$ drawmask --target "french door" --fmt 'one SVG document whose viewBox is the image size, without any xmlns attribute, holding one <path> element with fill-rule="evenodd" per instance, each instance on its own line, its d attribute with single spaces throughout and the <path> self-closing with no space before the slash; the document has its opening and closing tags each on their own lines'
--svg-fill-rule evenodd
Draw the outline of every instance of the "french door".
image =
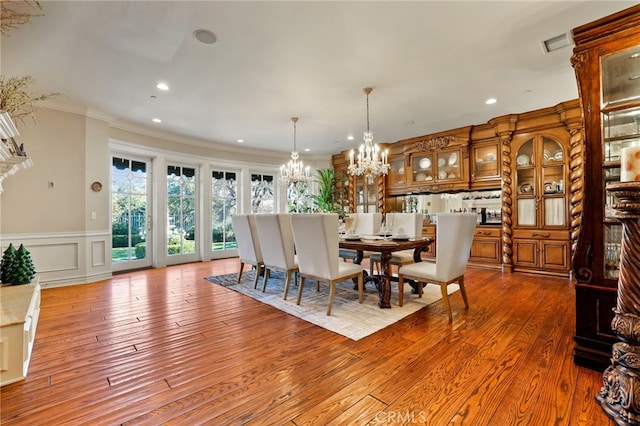
<svg viewBox="0 0 640 426">
<path fill-rule="evenodd" d="M 117 271 L 147 267 L 151 266 L 153 245 L 151 239 L 149 218 L 151 202 L 150 198 L 151 190 L 150 186 L 151 162 L 149 158 L 135 158 L 129 155 L 125 156 L 113 155 L 112 159 L 111 176 L 111 216 L 112 238 L 112 270 Z"/>
<path fill-rule="evenodd" d="M 192 166 L 184 166 L 170 163 L 167 167 L 167 225 L 166 246 L 167 264 L 172 264 L 198 260 L 199 230 L 197 226 L 197 211 L 198 201 L 196 168 Z"/>
<path fill-rule="evenodd" d="M 238 194 L 238 181 L 239 171 L 212 170 L 211 175 L 211 210 L 212 258 L 223 258 L 236 255 L 237 246 L 230 217 L 237 212 Z"/>
</svg>

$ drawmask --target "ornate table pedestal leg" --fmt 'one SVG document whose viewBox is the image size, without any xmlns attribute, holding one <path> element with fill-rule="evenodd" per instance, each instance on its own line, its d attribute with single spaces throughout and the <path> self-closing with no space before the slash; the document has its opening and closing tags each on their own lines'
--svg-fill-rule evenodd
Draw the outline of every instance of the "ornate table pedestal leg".
<svg viewBox="0 0 640 426">
<path fill-rule="evenodd" d="M 611 364 L 603 374 L 603 387 L 595 397 L 607 415 L 620 425 L 640 425 L 640 182 L 622 182 L 609 185 L 607 189 L 617 197 L 618 203 L 613 206 L 616 211 L 616 217 L 622 222 L 623 234 L 620 259 L 620 266 L 617 297 L 617 306 L 611 328 L 622 341 L 613 345 Z"/>
<path fill-rule="evenodd" d="M 391 308 L 390 300 L 391 298 L 391 285 L 390 281 L 391 273 L 391 269 L 390 260 L 392 256 L 391 252 L 382 251 L 381 255 L 381 259 L 380 264 L 381 268 L 380 287 L 378 288 L 380 297 L 379 306 L 381 308 Z"/>
</svg>

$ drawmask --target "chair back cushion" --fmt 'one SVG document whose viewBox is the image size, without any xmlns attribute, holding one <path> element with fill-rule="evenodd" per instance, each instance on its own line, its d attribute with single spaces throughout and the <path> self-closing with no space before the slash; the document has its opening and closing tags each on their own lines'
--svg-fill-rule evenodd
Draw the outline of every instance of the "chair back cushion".
<svg viewBox="0 0 640 426">
<path fill-rule="evenodd" d="M 423 218 L 423 213 L 386 213 L 386 225 L 391 227 L 394 234 L 404 234 L 412 238 L 418 238 L 422 236 Z"/>
<path fill-rule="evenodd" d="M 470 250 L 475 231 L 478 216 L 474 213 L 442 213 L 437 215 L 436 238 L 436 274 L 439 280 L 446 281 L 455 278 L 464 274 L 470 254 Z"/>
<path fill-rule="evenodd" d="M 232 216 L 232 224 L 236 241 L 239 259 L 244 263 L 253 264 L 257 264 L 263 261 L 255 223 L 255 219 L 254 215 L 239 215 L 237 214 Z"/>
<path fill-rule="evenodd" d="M 256 214 L 255 218 L 260 246 L 264 263 L 266 267 L 284 270 L 294 269 L 296 265 L 293 235 L 291 225 L 291 214 Z"/>
<path fill-rule="evenodd" d="M 339 246 L 338 237 L 338 214 L 297 214 L 292 216 L 292 226 L 298 259 L 299 273 L 327 279 L 335 279 L 339 276 L 338 255 Z"/>
<path fill-rule="evenodd" d="M 382 221 L 382 214 L 377 212 L 373 213 L 355 213 L 349 216 L 355 216 L 355 233 L 359 235 L 374 235 L 378 233 L 380 229 Z"/>
</svg>

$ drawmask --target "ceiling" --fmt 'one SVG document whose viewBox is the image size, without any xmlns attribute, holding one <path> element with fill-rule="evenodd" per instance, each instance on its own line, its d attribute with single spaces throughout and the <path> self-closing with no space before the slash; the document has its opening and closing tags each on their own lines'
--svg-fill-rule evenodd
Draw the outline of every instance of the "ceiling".
<svg viewBox="0 0 640 426">
<path fill-rule="evenodd" d="M 55 102 L 72 104 L 108 119 L 114 126 L 139 128 L 146 132 L 199 143 L 220 143 L 287 153 L 293 149 L 293 117 L 297 115 L 297 147 L 302 156 L 325 155 L 360 146 L 366 125 L 366 97 L 362 89 L 370 85 L 370 126 L 376 142 L 389 142 L 484 122 L 494 117 L 551 106 L 577 97 L 575 77 L 570 63 L 571 45 L 545 55 L 540 42 L 568 32 L 575 27 L 637 4 L 629 1 L 468 1 L 356 2 L 336 1 L 256 1 L 45 1 L 40 16 L 2 37 L 0 63 L 4 76 L 31 75 L 36 80 L 36 91 L 62 93 Z M 202 44 L 192 35 L 195 29 L 208 29 L 218 37 L 215 44 Z M 161 80 L 171 87 L 166 93 L 154 87 Z M 484 104 L 488 97 L 498 98 L 494 105 Z"/>
</svg>

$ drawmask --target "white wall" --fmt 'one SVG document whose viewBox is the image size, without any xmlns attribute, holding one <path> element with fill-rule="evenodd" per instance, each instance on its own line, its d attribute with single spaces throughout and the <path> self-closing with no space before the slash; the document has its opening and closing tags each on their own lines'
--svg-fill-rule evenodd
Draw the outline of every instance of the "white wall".
<svg viewBox="0 0 640 426">
<path fill-rule="evenodd" d="M 277 153 L 231 147 L 170 135 L 162 135 L 150 130 L 123 123 L 111 124 L 109 118 L 90 116 L 82 112 L 42 109 L 37 111 L 38 123 L 17 124 L 20 132 L 18 143 L 24 143 L 27 154 L 33 161 L 33 166 L 5 179 L 3 183 L 4 190 L 0 195 L 0 240 L 2 251 L 11 243 L 17 246 L 22 242 L 30 252 L 42 287 L 86 283 L 111 277 L 110 190 L 111 149 L 116 147 L 119 152 L 144 153 L 155 158 L 159 166 L 169 161 L 187 160 L 198 164 L 202 173 L 208 173 L 212 165 L 229 164 L 246 171 L 241 184 L 248 184 L 249 171 L 277 172 L 280 164 L 289 160 L 288 153 Z M 314 169 L 331 166 L 331 158 L 303 159 Z M 103 190 L 96 193 L 90 189 L 93 182 L 102 182 Z M 154 261 L 154 266 L 161 267 L 167 263 L 160 255 Z M 208 260 L 206 251 L 200 251 L 198 260 Z M 280 206 L 286 205 L 285 200 L 280 199 Z M 203 223 L 210 223 L 202 216 Z"/>
</svg>

